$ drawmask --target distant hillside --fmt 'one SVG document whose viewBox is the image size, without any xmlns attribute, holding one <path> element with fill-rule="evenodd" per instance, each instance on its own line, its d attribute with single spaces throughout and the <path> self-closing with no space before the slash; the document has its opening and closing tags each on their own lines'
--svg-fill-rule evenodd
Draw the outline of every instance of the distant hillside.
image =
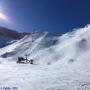
<svg viewBox="0 0 90 90">
<path fill-rule="evenodd" d="M 0 35 L 11 37 L 15 39 L 19 39 L 23 37 L 23 35 L 24 37 L 26 33 L 21 33 L 7 28 L 1 27 L 0 28 Z"/>
<path fill-rule="evenodd" d="M 7 28 L 1 27 L 0 28 L 0 47 L 6 46 L 7 45 L 11 43 L 11 41 L 14 41 L 20 39 L 26 35 L 28 33 L 21 33 Z"/>
</svg>

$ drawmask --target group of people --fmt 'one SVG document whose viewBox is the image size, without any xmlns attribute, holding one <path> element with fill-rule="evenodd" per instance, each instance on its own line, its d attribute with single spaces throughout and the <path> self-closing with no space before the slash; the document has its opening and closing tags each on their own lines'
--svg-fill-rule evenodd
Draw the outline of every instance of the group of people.
<svg viewBox="0 0 90 90">
<path fill-rule="evenodd" d="M 26 57 L 26 59 L 23 57 L 18 57 L 17 63 L 28 63 L 33 64 L 34 60 L 32 59 L 28 60 Z"/>
</svg>

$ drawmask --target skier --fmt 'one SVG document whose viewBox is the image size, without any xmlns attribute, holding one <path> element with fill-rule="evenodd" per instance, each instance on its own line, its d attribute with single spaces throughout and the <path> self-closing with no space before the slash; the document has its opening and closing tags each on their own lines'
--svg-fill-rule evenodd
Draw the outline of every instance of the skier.
<svg viewBox="0 0 90 90">
<path fill-rule="evenodd" d="M 30 64 L 33 64 L 33 61 L 35 60 L 31 59 L 30 62 Z"/>
</svg>

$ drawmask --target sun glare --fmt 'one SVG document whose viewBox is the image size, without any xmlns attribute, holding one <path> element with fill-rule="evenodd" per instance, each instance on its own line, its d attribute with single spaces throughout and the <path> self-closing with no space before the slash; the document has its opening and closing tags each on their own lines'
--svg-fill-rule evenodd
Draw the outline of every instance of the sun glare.
<svg viewBox="0 0 90 90">
<path fill-rule="evenodd" d="M 6 18 L 4 14 L 0 13 L 0 19 L 6 20 Z"/>
<path fill-rule="evenodd" d="M 8 17 L 2 13 L 0 13 L 0 20 L 7 21 L 8 21 Z"/>
</svg>

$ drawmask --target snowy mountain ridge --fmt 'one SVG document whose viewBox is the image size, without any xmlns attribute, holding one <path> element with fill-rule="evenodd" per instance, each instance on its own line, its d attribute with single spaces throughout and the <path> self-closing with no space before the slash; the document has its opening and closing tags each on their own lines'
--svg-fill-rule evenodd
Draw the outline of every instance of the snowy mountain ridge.
<svg viewBox="0 0 90 90">
<path fill-rule="evenodd" d="M 64 59 L 68 54 L 69 60 L 70 58 L 72 59 L 77 56 L 79 51 L 83 53 L 80 54 L 84 54 L 83 50 L 84 51 L 88 51 L 89 50 L 85 48 L 89 48 L 90 41 L 89 43 L 90 36 L 89 33 L 90 35 L 90 25 L 89 25 L 84 28 L 78 29 L 80 30 L 75 30 L 72 32 L 67 33 L 61 36 L 56 36 L 52 35 L 47 32 L 43 32 L 33 33 L 29 35 L 27 35 L 23 38 L 20 40 L 19 40 L 13 44 L 4 48 L 0 49 L 1 56 L 5 57 L 4 56 L 8 58 L 12 58 L 16 59 L 19 56 L 24 56 L 25 54 L 29 54 L 29 57 L 27 58 L 31 59 L 31 58 L 35 59 L 36 63 L 39 59 L 40 62 L 44 61 L 44 63 L 57 60 L 58 61 Z M 2 52 L 3 50 L 3 53 L 1 53 Z M 72 51 L 72 55 L 71 53 Z M 47 59 L 48 57 L 48 61 Z M 41 57 L 42 56 L 44 57 Z"/>
<path fill-rule="evenodd" d="M 12 44 L 7 46 L 0 49 L 0 57 L 1 55 L 0 62 L 1 60 L 0 69 L 0 85 L 13 86 L 11 87 L 15 86 L 21 90 L 90 90 L 90 25 L 88 25 L 83 28 L 75 29 L 74 31 L 70 32 L 67 33 L 61 36 L 58 36 L 52 35 L 47 32 L 37 33 L 33 33 L 24 37 L 16 42 Z M 32 59 L 34 60 L 34 64 L 33 65 L 29 64 L 17 64 L 16 61 L 18 56 L 25 56 L 25 54 L 28 54 L 28 58 L 29 60 Z"/>
</svg>

